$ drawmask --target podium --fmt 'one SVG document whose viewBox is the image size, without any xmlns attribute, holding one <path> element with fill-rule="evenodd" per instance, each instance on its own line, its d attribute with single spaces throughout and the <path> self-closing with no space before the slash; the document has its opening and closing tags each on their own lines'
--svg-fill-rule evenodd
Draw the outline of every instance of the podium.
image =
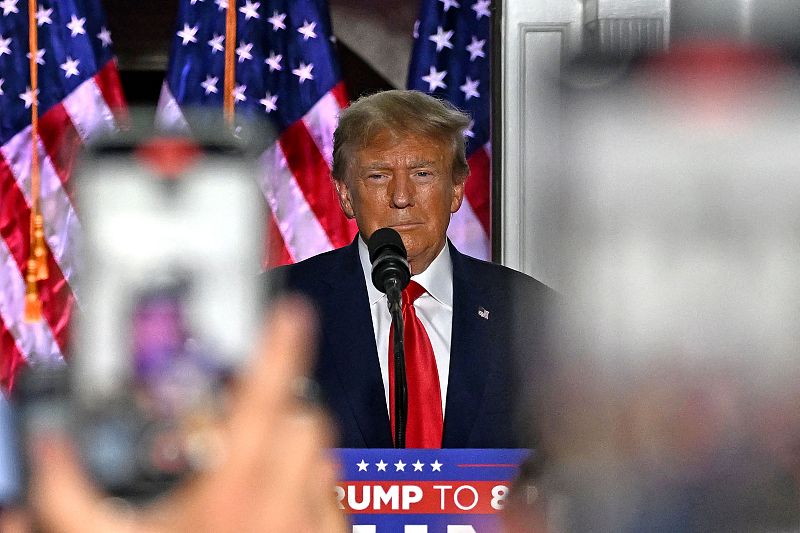
<svg viewBox="0 0 800 533">
<path fill-rule="evenodd" d="M 523 449 L 339 449 L 334 450 L 343 470 L 343 479 L 335 486 L 340 508 L 349 514 L 353 533 L 474 533 L 493 532 L 499 529 L 499 513 L 502 509 L 512 481 L 516 476 L 520 464 L 532 451 Z"/>
</svg>

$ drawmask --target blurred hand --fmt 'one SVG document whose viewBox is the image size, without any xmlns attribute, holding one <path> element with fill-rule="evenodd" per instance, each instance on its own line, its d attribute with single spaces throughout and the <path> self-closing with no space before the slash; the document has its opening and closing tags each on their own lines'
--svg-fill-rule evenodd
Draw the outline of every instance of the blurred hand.
<svg viewBox="0 0 800 533">
<path fill-rule="evenodd" d="M 346 530 L 346 521 L 335 501 L 336 466 L 326 450 L 332 445 L 331 429 L 321 413 L 298 400 L 295 386 L 309 368 L 309 332 L 314 330 L 310 310 L 298 301 L 286 301 L 277 305 L 269 323 L 262 346 L 236 391 L 227 421 L 208 435 L 219 451 L 214 467 L 197 475 L 151 506 L 139 511 L 113 504 L 88 480 L 80 467 L 75 451 L 63 436 L 40 437 L 34 444 L 30 499 L 36 521 L 45 531 L 57 533 L 198 531 L 229 532 L 334 532 Z"/>
</svg>

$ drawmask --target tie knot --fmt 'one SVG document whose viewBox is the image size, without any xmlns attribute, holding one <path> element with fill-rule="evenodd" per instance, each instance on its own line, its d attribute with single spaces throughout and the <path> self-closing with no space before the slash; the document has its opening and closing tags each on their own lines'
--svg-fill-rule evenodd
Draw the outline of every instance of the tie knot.
<svg viewBox="0 0 800 533">
<path fill-rule="evenodd" d="M 404 296 L 403 302 L 407 305 L 411 305 L 419 297 L 426 292 L 425 288 L 415 281 L 412 280 L 403 292 Z"/>
</svg>

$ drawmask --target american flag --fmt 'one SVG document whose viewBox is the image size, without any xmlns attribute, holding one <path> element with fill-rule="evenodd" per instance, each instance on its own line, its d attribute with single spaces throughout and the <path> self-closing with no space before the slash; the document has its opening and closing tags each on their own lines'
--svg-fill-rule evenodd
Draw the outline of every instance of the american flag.
<svg viewBox="0 0 800 533">
<path fill-rule="evenodd" d="M 465 202 L 452 219 L 448 231 L 449 237 L 461 251 L 479 258 L 487 259 L 491 258 L 490 241 L 490 67 L 490 0 L 423 0 L 419 19 L 414 26 L 415 43 L 409 71 L 408 87 L 429 93 L 447 100 L 470 114 L 472 121 L 466 133 L 467 151 L 470 174 L 465 187 Z"/>
<path fill-rule="evenodd" d="M 279 137 L 261 154 L 259 182 L 272 214 L 268 223 L 277 243 L 273 243 L 269 265 L 282 264 L 300 260 L 349 243 L 356 233 L 355 224 L 345 218 L 339 206 L 330 177 L 334 131 L 339 111 L 347 105 L 347 97 L 336 60 L 327 2 L 319 0 L 274 0 L 259 2 L 245 0 L 230 4 L 237 8 L 234 97 L 236 114 L 265 117 L 276 127 Z M 186 123 L 182 107 L 221 107 L 223 102 L 224 72 L 225 18 L 230 0 L 182 0 L 166 79 L 159 104 L 160 121 L 172 125 Z"/>
<path fill-rule="evenodd" d="M 74 244 L 81 229 L 73 202 L 70 176 L 78 150 L 92 136 L 115 129 L 115 113 L 124 111 L 125 105 L 111 48 L 112 42 L 99 0 L 39 0 L 35 14 L 38 32 L 38 92 L 31 91 L 29 60 L 28 3 L 24 0 L 0 0 L 0 187 L 0 385 L 7 390 L 13 386 L 16 373 L 22 366 L 63 362 L 68 340 L 68 323 L 81 297 L 75 274 L 79 261 Z M 37 283 L 44 316 L 40 322 L 26 323 L 23 319 L 26 262 L 29 255 L 31 202 L 31 105 L 38 95 L 40 138 L 38 148 L 41 183 L 41 203 L 50 277 Z"/>
</svg>

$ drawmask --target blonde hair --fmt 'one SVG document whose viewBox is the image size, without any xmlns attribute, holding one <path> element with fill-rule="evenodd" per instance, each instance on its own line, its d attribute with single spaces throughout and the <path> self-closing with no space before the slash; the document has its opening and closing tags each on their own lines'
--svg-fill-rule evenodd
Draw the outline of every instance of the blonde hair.
<svg viewBox="0 0 800 533">
<path fill-rule="evenodd" d="M 340 181 L 344 180 L 355 150 L 366 147 L 377 134 L 387 129 L 404 134 L 416 134 L 451 143 L 453 150 L 453 178 L 456 183 L 462 182 L 470 172 L 466 159 L 464 132 L 470 122 L 470 117 L 449 103 L 418 91 L 408 90 L 389 90 L 361 97 L 340 113 L 338 125 L 334 133 L 333 162 L 332 175 L 334 179 Z"/>
</svg>

